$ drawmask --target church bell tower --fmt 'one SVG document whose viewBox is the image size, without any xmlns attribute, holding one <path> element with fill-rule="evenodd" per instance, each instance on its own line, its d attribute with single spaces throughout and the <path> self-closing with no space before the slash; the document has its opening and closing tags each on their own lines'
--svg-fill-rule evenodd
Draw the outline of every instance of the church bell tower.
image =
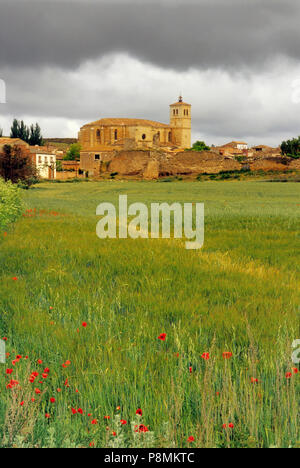
<svg viewBox="0 0 300 468">
<path fill-rule="evenodd" d="M 172 142 L 178 146 L 182 148 L 191 148 L 191 105 L 184 102 L 182 96 L 179 96 L 178 102 L 170 105 L 170 125 L 172 128 Z"/>
</svg>

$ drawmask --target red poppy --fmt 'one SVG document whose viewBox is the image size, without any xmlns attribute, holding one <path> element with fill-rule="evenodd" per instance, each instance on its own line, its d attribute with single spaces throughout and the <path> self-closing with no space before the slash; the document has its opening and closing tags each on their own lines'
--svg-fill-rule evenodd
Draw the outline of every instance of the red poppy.
<svg viewBox="0 0 300 468">
<path fill-rule="evenodd" d="M 223 352 L 223 357 L 224 359 L 228 359 L 232 357 L 233 356 L 232 352 Z"/>
<path fill-rule="evenodd" d="M 87 323 L 86 322 L 82 322 L 82 327 L 86 328 L 87 327 Z"/>
<path fill-rule="evenodd" d="M 95 445 L 95 443 L 94 442 L 90 442 L 89 447 L 94 447 Z"/>
<path fill-rule="evenodd" d="M 49 374 L 50 370 L 49 368 L 45 368 L 44 371 L 45 374 Z"/>
<path fill-rule="evenodd" d="M 94 418 L 91 422 L 92 425 L 97 425 L 98 423 L 99 422 L 95 419 Z"/>
<path fill-rule="evenodd" d="M 1 338 L 4 340 L 2 341 L 7 341 L 9 339 L 6 337 Z"/>
<path fill-rule="evenodd" d="M 31 398 L 31 401 L 34 402 L 36 401 L 35 398 Z"/>
<path fill-rule="evenodd" d="M 113 431 L 112 434 L 115 438 L 116 434 L 117 436 L 116 432 Z"/>
<path fill-rule="evenodd" d="M 46 412 L 45 417 L 47 419 L 51 418 L 51 416 L 48 412 L 47 414 Z"/>
<path fill-rule="evenodd" d="M 210 358 L 210 354 L 208 353 L 203 353 L 201 357 L 201 358 L 205 360 L 209 360 Z"/>
<path fill-rule="evenodd" d="M 18 278 L 17 277 L 13 277 L 12 280 L 14 281 L 18 281 Z"/>
<path fill-rule="evenodd" d="M 258 379 L 253 377 L 251 377 L 251 383 L 258 383 Z"/>
<path fill-rule="evenodd" d="M 190 443 L 195 442 L 195 438 L 193 436 L 189 436 L 191 437 L 188 437 L 187 442 Z"/>
<path fill-rule="evenodd" d="M 292 368 L 294 374 L 297 374 L 299 372 L 298 368 Z"/>
<path fill-rule="evenodd" d="M 127 423 L 127 421 L 122 419 L 121 419 L 120 423 L 121 421 L 121 425 L 126 425 Z"/>
<path fill-rule="evenodd" d="M 110 416 L 104 416 L 104 419 L 109 420 L 110 418 Z"/>
<path fill-rule="evenodd" d="M 143 414 L 142 410 L 139 408 L 138 410 L 137 408 L 136 415 L 142 416 Z"/>
<path fill-rule="evenodd" d="M 62 390 L 59 388 L 57 388 L 57 392 L 60 393 Z"/>
<path fill-rule="evenodd" d="M 24 402 L 23 400 L 20 404 L 20 406 L 24 406 Z"/>
<path fill-rule="evenodd" d="M 35 392 L 37 395 L 40 394 L 41 394 L 41 390 L 40 390 L 37 388 L 36 387 Z"/>
<path fill-rule="evenodd" d="M 12 379 L 6 387 L 7 388 L 11 389 L 16 386 L 19 385 L 19 382 L 13 379 Z"/>
<path fill-rule="evenodd" d="M 11 375 L 13 371 L 13 369 L 7 369 L 6 372 L 7 375 Z"/>
<path fill-rule="evenodd" d="M 234 424 L 233 423 L 229 423 L 228 426 L 229 428 L 233 429 L 234 428 Z"/>
<path fill-rule="evenodd" d="M 47 379 L 48 375 L 49 374 L 43 373 L 42 375 L 43 379 Z"/>
<path fill-rule="evenodd" d="M 135 432 L 145 433 L 150 431 L 149 430 L 147 427 L 148 426 L 146 426 L 142 424 L 143 425 L 138 426 L 138 428 Z"/>
<path fill-rule="evenodd" d="M 82 415 L 83 413 L 83 411 L 80 407 L 77 411 L 78 413 Z"/>
<path fill-rule="evenodd" d="M 56 400 L 53 396 L 52 398 L 51 396 L 50 401 L 52 404 L 56 402 Z"/>
<path fill-rule="evenodd" d="M 37 360 L 38 365 L 39 364 L 42 364 L 43 362 L 43 361 L 39 359 L 40 360 Z"/>
<path fill-rule="evenodd" d="M 285 376 L 287 378 L 285 379 L 290 379 L 292 377 L 292 373 L 291 372 L 287 372 Z"/>
<path fill-rule="evenodd" d="M 73 415 L 77 414 L 77 410 L 74 408 L 71 409 Z"/>
<path fill-rule="evenodd" d="M 166 339 L 166 335 L 167 337 L 166 333 L 163 333 L 159 335 L 158 339 L 162 341 L 165 341 Z"/>
</svg>

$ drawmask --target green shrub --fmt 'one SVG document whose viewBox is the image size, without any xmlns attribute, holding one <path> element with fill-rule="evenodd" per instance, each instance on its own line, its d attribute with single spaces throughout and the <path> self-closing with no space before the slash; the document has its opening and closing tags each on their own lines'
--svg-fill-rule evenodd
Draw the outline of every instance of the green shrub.
<svg viewBox="0 0 300 468">
<path fill-rule="evenodd" d="M 13 185 L 10 181 L 6 182 L 0 177 L 0 231 L 5 230 L 9 225 L 17 220 L 21 216 L 22 210 L 22 203 L 21 199 L 20 190 L 17 186 Z"/>
</svg>

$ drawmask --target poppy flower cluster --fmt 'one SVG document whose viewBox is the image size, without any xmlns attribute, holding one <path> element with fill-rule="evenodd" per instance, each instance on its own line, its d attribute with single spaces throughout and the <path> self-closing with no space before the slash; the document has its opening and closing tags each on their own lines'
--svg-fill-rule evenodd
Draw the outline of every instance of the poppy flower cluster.
<svg viewBox="0 0 300 468">
<path fill-rule="evenodd" d="M 227 424 L 223 424 L 222 428 L 223 426 L 223 429 L 229 428 L 232 429 L 234 428 L 234 424 L 233 423 L 229 423 L 227 426 Z"/>
<path fill-rule="evenodd" d="M 233 354 L 234 353 L 230 352 L 226 351 L 225 353 L 224 351 L 222 355 L 224 359 L 228 359 L 232 358 Z"/>
<path fill-rule="evenodd" d="M 294 367 L 296 368 L 292 368 L 292 372 L 287 372 L 285 375 L 286 379 L 291 379 L 293 377 L 293 373 L 294 375 L 299 373 L 299 372 L 298 368 Z"/>
</svg>

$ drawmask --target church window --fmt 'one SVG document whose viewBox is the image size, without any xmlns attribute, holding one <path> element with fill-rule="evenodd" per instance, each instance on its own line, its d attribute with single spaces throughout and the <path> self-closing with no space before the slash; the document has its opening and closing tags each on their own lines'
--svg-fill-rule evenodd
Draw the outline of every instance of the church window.
<svg viewBox="0 0 300 468">
<path fill-rule="evenodd" d="M 96 137 L 98 143 L 99 142 L 101 141 L 101 131 L 98 129 L 96 133 Z"/>
<path fill-rule="evenodd" d="M 143 140 L 147 139 L 146 138 L 146 134 L 143 134 L 142 137 Z"/>
<path fill-rule="evenodd" d="M 100 154 L 95 154 L 95 160 L 100 160 Z"/>
<path fill-rule="evenodd" d="M 41 164 L 42 162 L 42 158 L 40 155 L 38 158 L 38 163 Z"/>
<path fill-rule="evenodd" d="M 119 131 L 115 130 L 114 135 L 114 139 L 117 140 L 118 138 L 118 132 Z"/>
<path fill-rule="evenodd" d="M 174 108 L 173 113 L 174 116 L 176 114 L 176 110 Z"/>
<path fill-rule="evenodd" d="M 172 140 L 172 134 L 173 133 L 169 132 L 168 137 L 168 141 L 171 142 Z"/>
<path fill-rule="evenodd" d="M 176 115 L 178 115 L 178 109 L 176 109 Z"/>
<path fill-rule="evenodd" d="M 160 131 L 159 133 L 158 131 L 157 136 L 158 141 L 160 141 Z"/>
</svg>

